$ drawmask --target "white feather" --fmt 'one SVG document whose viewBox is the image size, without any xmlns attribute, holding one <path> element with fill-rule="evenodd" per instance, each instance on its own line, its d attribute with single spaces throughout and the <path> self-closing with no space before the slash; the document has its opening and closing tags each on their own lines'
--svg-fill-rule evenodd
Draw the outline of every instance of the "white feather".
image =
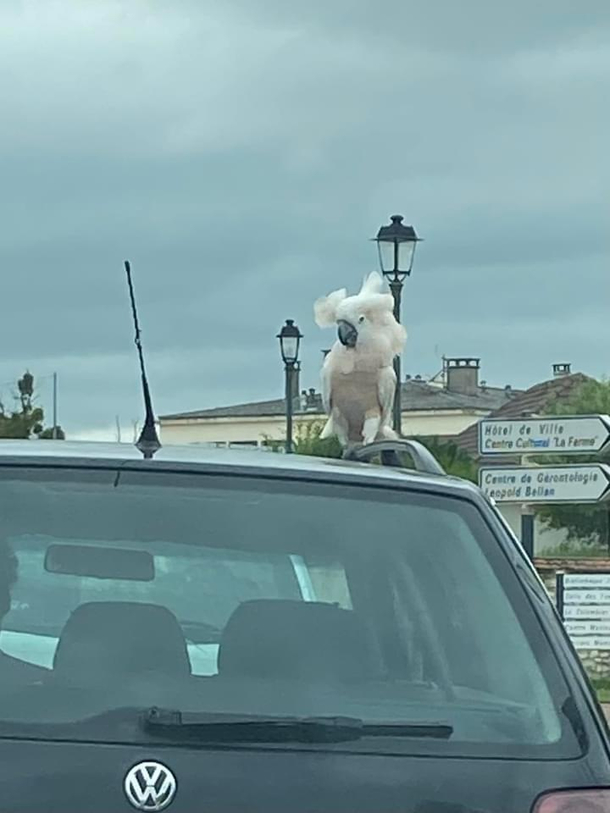
<svg viewBox="0 0 610 813">
<path fill-rule="evenodd" d="M 358 296 L 367 296 L 380 293 L 383 283 L 383 281 L 379 273 L 375 272 L 371 272 L 364 280 Z"/>
<path fill-rule="evenodd" d="M 396 384 L 396 375 L 392 367 L 384 367 L 379 370 L 378 385 L 378 389 L 379 401 L 381 409 L 381 425 L 389 424 L 391 418 Z"/>
<path fill-rule="evenodd" d="M 314 315 L 317 325 L 322 328 L 330 327 L 335 324 L 337 316 L 337 309 L 339 305 L 347 296 L 347 292 L 345 288 L 334 291 L 327 296 L 317 300 L 314 305 Z"/>
<path fill-rule="evenodd" d="M 321 378 L 321 392 L 323 407 L 326 414 L 330 415 L 332 407 L 331 396 L 331 375 L 330 366 L 326 359 L 322 369 Z"/>
</svg>

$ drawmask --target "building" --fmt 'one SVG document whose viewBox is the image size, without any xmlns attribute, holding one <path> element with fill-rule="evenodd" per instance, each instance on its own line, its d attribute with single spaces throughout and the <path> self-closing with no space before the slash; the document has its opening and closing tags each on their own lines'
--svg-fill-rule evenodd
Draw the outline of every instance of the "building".
<svg viewBox="0 0 610 813">
<path fill-rule="evenodd" d="M 588 380 L 587 376 L 581 373 L 572 373 L 569 364 L 555 364 L 553 368 L 553 378 L 537 384 L 524 391 L 517 393 L 510 399 L 493 411 L 488 417 L 506 420 L 508 419 L 534 417 L 545 413 L 548 408 L 556 401 L 568 398 L 573 394 Z M 459 434 L 455 440 L 457 444 L 471 455 L 474 459 L 480 460 L 478 445 L 478 428 L 475 423 Z M 519 461 L 506 456 L 502 461 L 502 465 L 511 465 Z"/>
<path fill-rule="evenodd" d="M 436 379 L 426 381 L 419 376 L 407 378 L 402 384 L 403 434 L 410 436 L 458 436 L 478 421 L 510 403 L 520 393 L 509 386 L 500 388 L 487 386 L 486 382 L 480 380 L 480 358 L 449 358 L 444 360 L 442 374 Z M 276 399 L 211 409 L 199 410 L 162 416 L 159 420 L 163 442 L 177 444 L 210 443 L 223 446 L 262 446 L 269 440 L 280 440 L 285 437 L 285 399 Z M 320 394 L 314 389 L 302 390 L 295 398 L 295 424 L 324 420 L 324 412 Z"/>
</svg>

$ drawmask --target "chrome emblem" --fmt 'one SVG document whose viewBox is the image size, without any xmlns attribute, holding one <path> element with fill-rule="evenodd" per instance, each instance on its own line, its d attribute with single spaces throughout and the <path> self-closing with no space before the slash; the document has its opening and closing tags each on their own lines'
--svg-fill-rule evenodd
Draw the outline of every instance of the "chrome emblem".
<svg viewBox="0 0 610 813">
<path fill-rule="evenodd" d="M 176 794 L 177 784 L 174 774 L 165 766 L 157 762 L 150 761 L 137 764 L 127 773 L 124 782 L 124 791 L 131 805 L 138 810 L 155 812 L 163 810 L 170 805 Z"/>
</svg>

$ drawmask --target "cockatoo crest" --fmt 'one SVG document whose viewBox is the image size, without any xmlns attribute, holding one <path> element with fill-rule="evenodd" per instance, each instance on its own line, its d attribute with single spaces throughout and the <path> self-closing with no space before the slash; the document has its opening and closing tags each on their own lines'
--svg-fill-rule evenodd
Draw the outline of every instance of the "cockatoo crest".
<svg viewBox="0 0 610 813">
<path fill-rule="evenodd" d="M 314 306 L 314 316 L 318 326 L 324 328 L 333 326 L 342 321 L 352 325 L 357 329 L 359 338 L 359 348 L 363 351 L 379 351 L 390 360 L 403 350 L 407 336 L 405 329 L 395 319 L 393 313 L 394 304 L 392 294 L 381 292 L 383 280 L 376 271 L 366 277 L 358 294 L 349 297 L 345 288 L 337 290 L 317 300 Z"/>
</svg>

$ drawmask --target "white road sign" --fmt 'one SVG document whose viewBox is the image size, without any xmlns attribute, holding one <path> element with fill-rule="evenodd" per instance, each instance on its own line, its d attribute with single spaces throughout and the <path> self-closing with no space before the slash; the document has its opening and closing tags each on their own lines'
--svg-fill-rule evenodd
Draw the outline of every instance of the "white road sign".
<svg viewBox="0 0 610 813">
<path fill-rule="evenodd" d="M 564 590 L 575 588 L 610 588 L 610 573 L 566 573 L 563 577 Z M 610 591 L 607 598 L 610 603 Z"/>
<path fill-rule="evenodd" d="M 597 604 L 608 604 L 610 607 L 610 591 L 600 590 L 565 590 L 563 600 L 565 604 L 577 604 L 581 605 L 588 604 L 592 605 Z"/>
<path fill-rule="evenodd" d="M 610 466 L 603 464 L 537 467 L 493 467 L 481 468 L 479 472 L 479 483 L 484 492 L 498 503 L 521 503 L 538 504 L 561 503 L 595 503 L 610 496 Z"/>
<path fill-rule="evenodd" d="M 606 635 L 610 636 L 610 622 L 596 621 L 566 621 L 565 626 L 567 631 L 570 636 L 585 635 Z"/>
<path fill-rule="evenodd" d="M 594 415 L 590 416 L 569 416 L 534 419 L 486 419 L 479 422 L 479 453 L 484 456 L 504 455 L 547 454 L 584 454 L 597 453 L 610 443 L 610 417 L 606 415 Z"/>
<path fill-rule="evenodd" d="M 606 605 L 596 605 L 564 604 L 563 611 L 563 616 L 566 621 L 571 620 L 606 620 L 610 621 L 610 602 Z"/>
<path fill-rule="evenodd" d="M 601 650 L 610 650 L 610 635 L 602 636 L 595 635 L 591 636 L 584 636 L 580 638 L 576 636 L 572 638 L 572 642 L 575 648 L 580 651 Z"/>
</svg>

